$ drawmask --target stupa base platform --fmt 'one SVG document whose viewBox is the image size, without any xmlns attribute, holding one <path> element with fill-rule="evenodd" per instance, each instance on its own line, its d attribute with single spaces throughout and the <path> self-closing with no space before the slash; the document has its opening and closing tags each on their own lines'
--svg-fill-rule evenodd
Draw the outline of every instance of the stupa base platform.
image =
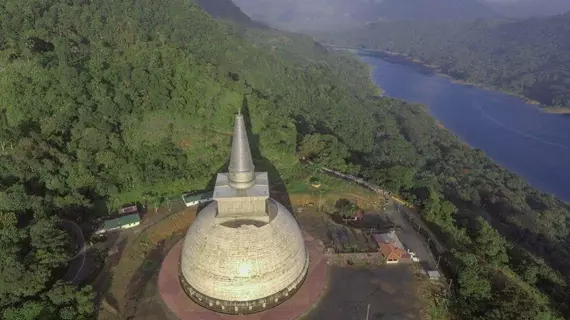
<svg viewBox="0 0 570 320">
<path fill-rule="evenodd" d="M 309 254 L 310 263 L 305 281 L 294 295 L 282 303 L 272 308 L 257 313 L 245 315 L 234 315 L 218 313 L 207 309 L 194 302 L 185 292 L 179 279 L 179 263 L 183 242 L 182 240 L 174 246 L 163 261 L 158 280 L 158 289 L 167 308 L 177 317 L 181 320 L 290 320 L 297 319 L 311 309 L 325 292 L 327 279 L 327 263 L 318 242 L 308 234 L 303 232 L 306 247 Z"/>
</svg>

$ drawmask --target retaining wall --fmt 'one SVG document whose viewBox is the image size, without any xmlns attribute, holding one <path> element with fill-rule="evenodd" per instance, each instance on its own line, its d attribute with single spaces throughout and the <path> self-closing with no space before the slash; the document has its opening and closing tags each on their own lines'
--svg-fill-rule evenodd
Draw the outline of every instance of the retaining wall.
<svg viewBox="0 0 570 320">
<path fill-rule="evenodd" d="M 331 263 L 340 264 L 345 264 L 349 261 L 356 263 L 380 264 L 384 264 L 385 260 L 380 252 L 374 252 L 370 253 L 352 253 L 330 254 L 325 254 L 325 258 Z"/>
</svg>

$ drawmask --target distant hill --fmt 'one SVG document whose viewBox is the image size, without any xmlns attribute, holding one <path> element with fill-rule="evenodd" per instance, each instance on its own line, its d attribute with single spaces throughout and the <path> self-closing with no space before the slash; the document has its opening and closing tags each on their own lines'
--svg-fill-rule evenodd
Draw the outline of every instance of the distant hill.
<svg viewBox="0 0 570 320">
<path fill-rule="evenodd" d="M 278 2 L 273 0 L 235 0 L 236 4 L 246 13 L 255 20 L 262 21 L 274 27 L 292 31 L 304 31 L 308 32 L 354 28 L 370 22 L 383 21 L 416 20 L 440 20 L 445 19 L 468 20 L 497 17 L 498 15 L 484 3 L 478 0 L 358 0 L 349 1 L 345 0 L 283 0 Z"/>
<path fill-rule="evenodd" d="M 428 1 L 422 0 L 384 0 L 379 6 L 380 10 L 378 12 L 382 20 L 394 21 L 401 20 L 468 20 L 494 18 L 499 16 L 486 4 L 477 0 L 432 0 Z"/>
<path fill-rule="evenodd" d="M 259 22 L 253 20 L 247 15 L 236 5 L 230 0 L 194 0 L 203 10 L 207 12 L 213 17 L 218 19 L 227 20 L 231 21 L 240 25 L 249 27 L 258 28 L 266 28 L 267 26 Z"/>
<path fill-rule="evenodd" d="M 322 37 L 324 42 L 342 45 L 359 46 L 396 52 L 440 67 L 442 72 L 452 75 L 456 78 L 487 85 L 519 93 L 547 105 L 570 106 L 570 37 L 570 13 L 562 15 L 518 20 L 503 20 L 468 22 L 386 22 L 376 23 L 367 27 L 343 33 L 336 33 Z"/>
<path fill-rule="evenodd" d="M 330 30 L 342 28 L 352 28 L 360 26 L 366 21 L 375 20 L 373 9 L 374 5 L 367 0 L 356 0 L 352 1 L 336 0 L 315 0 L 311 1 L 299 0 L 284 0 L 280 1 L 268 0 L 236 0 L 235 3 L 247 14 L 255 20 L 261 21 L 271 26 L 285 30 L 294 31 Z"/>
<path fill-rule="evenodd" d="M 519 1 L 490 3 L 488 5 L 495 11 L 505 17 L 518 18 L 526 18 L 536 16 L 554 15 L 561 14 L 570 11 L 570 0 L 517 0 Z"/>
</svg>

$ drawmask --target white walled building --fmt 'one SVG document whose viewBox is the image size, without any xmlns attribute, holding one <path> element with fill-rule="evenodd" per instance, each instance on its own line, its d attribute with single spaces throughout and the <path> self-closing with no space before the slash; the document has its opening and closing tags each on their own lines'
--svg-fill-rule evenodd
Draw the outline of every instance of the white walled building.
<svg viewBox="0 0 570 320">
<path fill-rule="evenodd" d="M 141 222 L 140 217 L 138 213 L 133 214 L 113 219 L 104 221 L 103 227 L 96 231 L 95 230 L 95 234 L 103 234 L 108 232 L 120 230 L 127 229 L 138 226 Z"/>
<path fill-rule="evenodd" d="M 187 207 L 189 207 L 209 202 L 215 200 L 213 199 L 213 195 L 210 191 L 205 193 L 195 194 L 184 194 L 182 195 L 182 199 Z"/>
</svg>

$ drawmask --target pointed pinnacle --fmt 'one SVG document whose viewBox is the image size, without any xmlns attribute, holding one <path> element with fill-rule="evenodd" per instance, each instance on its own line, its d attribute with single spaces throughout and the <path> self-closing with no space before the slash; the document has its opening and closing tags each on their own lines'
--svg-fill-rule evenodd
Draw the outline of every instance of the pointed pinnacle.
<svg viewBox="0 0 570 320">
<path fill-rule="evenodd" d="M 229 174 L 232 184 L 237 188 L 247 188 L 253 181 L 255 176 L 254 173 L 254 167 L 251 154 L 250 147 L 248 142 L 247 133 L 243 116 L 239 113 L 236 117 L 230 160 L 229 167 Z"/>
</svg>

